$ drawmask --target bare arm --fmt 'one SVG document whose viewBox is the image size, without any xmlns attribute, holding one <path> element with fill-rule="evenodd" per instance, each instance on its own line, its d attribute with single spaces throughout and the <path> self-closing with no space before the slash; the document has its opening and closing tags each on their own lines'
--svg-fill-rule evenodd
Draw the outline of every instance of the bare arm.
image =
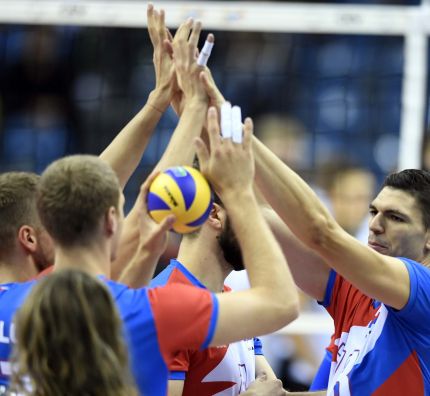
<svg viewBox="0 0 430 396">
<path fill-rule="evenodd" d="M 409 297 L 409 275 L 403 262 L 397 259 L 382 255 L 363 245 L 343 230 L 337 223 L 309 186 L 294 172 L 260 142 L 254 138 L 254 145 L 257 173 L 257 183 L 270 204 L 301 242 L 309 248 L 317 252 L 331 267 L 357 287 L 364 293 L 395 308 L 400 309 L 405 305 Z M 323 296 L 328 268 L 321 264 L 320 271 L 325 275 L 316 280 L 315 293 Z M 301 269 L 311 276 L 313 271 L 306 267 Z"/>
<path fill-rule="evenodd" d="M 114 170 L 117 174 L 122 188 L 124 188 L 130 177 L 138 165 L 151 137 L 153 132 L 163 113 L 161 109 L 165 109 L 163 102 L 163 91 L 155 89 L 151 93 L 146 104 L 137 114 L 120 132 L 109 145 L 100 155 L 100 158 L 106 161 Z"/>
<path fill-rule="evenodd" d="M 256 171 L 257 181 L 264 181 L 264 183 L 259 183 L 256 189 L 257 196 L 265 218 L 276 237 L 282 248 L 295 281 L 298 286 L 309 295 L 318 300 L 322 300 L 324 296 L 330 268 L 324 263 L 321 257 L 303 244 L 290 230 L 276 212 L 272 210 L 270 206 L 276 201 L 282 209 L 283 204 L 281 194 L 272 194 L 272 190 L 276 190 L 276 180 L 273 175 L 270 167 L 264 167 L 258 151 L 256 151 Z M 208 73 L 202 78 L 209 96 L 211 105 L 215 106 L 219 109 L 225 100 L 222 94 L 218 88 L 210 73 Z M 259 187 L 262 192 L 269 191 L 268 197 L 261 197 Z M 270 205 L 265 205 L 260 198 L 266 199 Z M 275 159 L 280 162 L 276 157 L 272 154 Z"/>
<path fill-rule="evenodd" d="M 195 137 L 200 136 L 206 118 L 206 114 L 208 103 L 208 98 L 204 87 L 201 80 L 204 74 L 204 68 L 198 65 L 195 58 L 199 36 L 201 31 L 201 23 L 188 20 L 179 27 L 173 40 L 172 47 L 174 58 L 174 62 L 178 84 L 183 94 L 184 107 L 177 127 L 162 157 L 156 167 L 156 169 L 163 170 L 170 166 L 179 165 L 191 165 L 195 154 L 195 149 L 191 143 Z"/>
<path fill-rule="evenodd" d="M 296 289 L 282 252 L 261 213 L 252 187 L 254 171 L 254 162 L 252 154 L 251 139 L 253 127 L 250 118 L 245 121 L 243 144 L 233 143 L 231 139 L 220 139 L 218 117 L 215 108 L 211 108 L 208 114 L 208 129 L 210 141 L 210 152 L 201 139 L 197 140 L 197 151 L 202 171 L 209 179 L 224 204 L 241 248 L 251 285 L 249 290 L 218 295 L 219 307 L 219 314 L 212 345 L 219 345 L 271 332 L 285 325 L 295 319 L 298 313 L 298 298 Z"/>
<path fill-rule="evenodd" d="M 133 237 L 139 241 L 137 249 L 135 247 L 126 253 L 130 256 L 130 261 L 119 277 L 119 282 L 123 283 L 133 288 L 138 288 L 147 285 L 152 278 L 156 266 L 161 255 L 166 248 L 168 241 L 168 231 L 172 226 L 175 220 L 174 216 L 168 216 L 159 224 L 155 223 L 150 217 L 147 211 L 146 201 L 149 188 L 157 173 L 152 173 L 141 187 L 140 193 L 135 204 L 136 221 L 137 227 L 133 224 L 129 229 L 134 233 Z M 127 244 L 124 249 L 130 249 Z"/>
<path fill-rule="evenodd" d="M 197 47 L 198 39 L 201 29 L 201 25 L 190 20 L 184 23 L 179 27 L 172 44 L 176 54 L 175 59 L 178 76 L 180 76 L 181 86 L 184 90 L 184 109 L 178 124 L 165 151 L 155 169 L 162 170 L 175 165 L 191 165 L 195 151 L 190 142 L 200 134 L 206 115 L 207 103 L 207 96 L 200 80 L 201 67 L 196 64 L 194 56 L 190 56 L 190 50 Z M 112 278 L 117 278 L 123 269 L 134 255 L 138 246 L 140 238 L 138 209 L 134 206 L 126 218 L 118 257 L 112 265 Z M 170 68 L 174 66 L 166 49 L 159 48 L 165 38 L 166 32 L 164 21 L 164 14 L 161 10 L 160 13 L 149 7 L 148 12 L 148 19 L 150 35 L 154 46 L 154 61 L 156 72 L 159 76 L 169 75 Z M 143 267 L 136 269 L 141 275 L 141 279 L 151 279 L 154 270 L 151 265 L 147 268 Z M 170 95 L 169 102 L 165 103 L 165 108 L 170 103 Z M 143 282 L 139 287 L 146 286 Z M 147 271 L 147 276 L 143 275 Z M 166 66 L 162 67 L 165 62 Z"/>
<path fill-rule="evenodd" d="M 277 379 L 276 375 L 267 360 L 263 355 L 256 355 L 255 358 L 255 366 L 256 374 L 255 372 L 256 377 L 260 376 L 264 374 L 266 375 L 267 379 L 271 380 L 275 380 Z"/>
<path fill-rule="evenodd" d="M 319 301 L 324 299 L 329 273 L 329 268 L 318 254 L 302 243 L 291 231 L 285 223 L 275 211 L 271 207 L 263 205 L 262 210 L 264 216 L 280 245 L 287 260 L 295 282 L 298 287 L 310 296 Z"/>
<path fill-rule="evenodd" d="M 156 85 L 153 91 L 151 92 L 145 105 L 139 112 L 120 132 L 106 149 L 102 153 L 100 157 L 111 165 L 119 177 L 120 183 L 123 188 L 141 160 L 142 155 L 148 144 L 151 136 L 155 128 L 164 112 L 169 105 L 173 95 L 175 74 L 173 64 L 170 58 L 170 54 L 164 44 L 167 35 L 164 22 L 164 12 L 155 10 L 151 3 L 147 9 L 148 30 L 154 49 L 153 57 L 156 77 Z"/>
</svg>

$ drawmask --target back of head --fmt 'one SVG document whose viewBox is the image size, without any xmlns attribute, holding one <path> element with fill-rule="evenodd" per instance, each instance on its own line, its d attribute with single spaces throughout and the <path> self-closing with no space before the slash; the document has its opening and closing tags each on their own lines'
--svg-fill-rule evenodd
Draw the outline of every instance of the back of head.
<svg viewBox="0 0 430 396">
<path fill-rule="evenodd" d="M 423 217 L 424 226 L 428 229 L 430 226 L 430 172 L 426 170 L 416 169 L 407 169 L 400 172 L 390 174 L 385 179 L 382 187 L 388 187 L 401 190 L 408 193 L 415 198 Z"/>
<path fill-rule="evenodd" d="M 112 298 L 106 287 L 97 279 L 83 272 L 75 270 L 63 270 L 46 277 L 35 286 L 16 317 L 16 334 L 17 342 L 13 357 L 18 371 L 13 374 L 11 388 L 19 394 L 26 388 L 32 389 L 31 394 L 47 396 L 68 395 L 133 395 L 130 376 L 127 369 L 128 361 L 126 349 L 122 339 L 121 323 Z"/>
<path fill-rule="evenodd" d="M 69 247 L 89 244 L 94 237 L 104 216 L 110 207 L 118 208 L 120 189 L 119 183 L 116 175 L 109 165 L 97 157 L 88 155 L 73 155 L 53 162 L 43 173 L 40 180 L 37 198 L 37 206 L 42 222 L 52 237 L 60 246 Z"/>
<path fill-rule="evenodd" d="M 9 254 L 16 244 L 18 231 L 22 225 L 29 225 L 35 228 L 41 226 L 36 207 L 36 192 L 39 178 L 36 174 L 24 172 L 9 172 L 0 174 L 0 258 L 4 255 Z"/>
</svg>

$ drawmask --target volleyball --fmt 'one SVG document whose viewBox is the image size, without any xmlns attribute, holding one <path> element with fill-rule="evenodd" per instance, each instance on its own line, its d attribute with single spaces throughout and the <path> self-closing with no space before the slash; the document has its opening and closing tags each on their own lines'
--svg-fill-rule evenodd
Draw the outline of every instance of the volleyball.
<svg viewBox="0 0 430 396">
<path fill-rule="evenodd" d="M 188 233 L 197 229 L 205 222 L 209 215 L 212 207 L 212 191 L 207 181 L 200 171 L 188 166 L 177 166 L 169 168 L 157 176 L 152 183 L 150 187 L 147 202 L 148 211 L 150 215 L 156 222 L 160 222 L 168 215 L 173 214 L 177 217 L 173 226 L 173 230 L 178 233 Z"/>
</svg>

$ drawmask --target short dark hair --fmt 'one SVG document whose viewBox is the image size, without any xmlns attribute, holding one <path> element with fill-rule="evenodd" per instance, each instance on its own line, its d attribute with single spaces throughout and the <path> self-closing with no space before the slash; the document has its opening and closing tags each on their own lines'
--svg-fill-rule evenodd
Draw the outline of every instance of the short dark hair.
<svg viewBox="0 0 430 396">
<path fill-rule="evenodd" d="M 18 232 L 21 226 L 26 225 L 34 227 L 40 227 L 41 225 L 36 206 L 36 193 L 39 180 L 39 176 L 33 173 L 25 172 L 7 172 L 0 175 L 0 254 L 8 254 L 15 247 Z"/>
<path fill-rule="evenodd" d="M 118 178 L 110 166 L 98 157 L 89 155 L 73 155 L 55 161 L 44 171 L 41 177 L 37 197 L 37 206 L 42 223 L 55 241 L 64 247 L 68 247 L 80 245 L 88 245 L 91 241 L 100 224 L 102 217 L 111 206 L 118 208 L 120 189 Z"/>
<path fill-rule="evenodd" d="M 400 172 L 393 173 L 387 176 L 383 183 L 383 187 L 389 187 L 407 192 L 416 199 L 422 214 L 424 226 L 428 229 L 430 226 L 430 172 L 425 170 L 417 169 L 407 169 Z"/>
</svg>

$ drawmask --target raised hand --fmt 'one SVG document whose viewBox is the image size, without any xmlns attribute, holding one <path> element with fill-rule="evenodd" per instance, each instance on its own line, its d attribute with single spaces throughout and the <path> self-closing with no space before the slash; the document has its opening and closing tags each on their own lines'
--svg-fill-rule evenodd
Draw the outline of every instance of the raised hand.
<svg viewBox="0 0 430 396">
<path fill-rule="evenodd" d="M 165 24 L 165 13 L 163 9 L 159 10 L 159 11 L 155 9 L 152 3 L 149 3 L 147 10 L 147 20 L 149 36 L 154 49 L 153 56 L 153 61 L 155 70 L 156 82 L 156 90 L 160 91 L 160 99 L 157 105 L 164 108 L 158 109 L 163 112 L 168 106 L 178 90 L 175 71 L 170 47 L 168 43 L 172 41 L 172 37 Z"/>
<path fill-rule="evenodd" d="M 208 148 L 201 138 L 196 138 L 196 148 L 201 170 L 211 183 L 217 193 L 221 195 L 231 192 L 233 193 L 246 190 L 252 190 L 255 168 L 252 150 L 251 140 L 253 132 L 253 124 L 250 118 L 246 118 L 243 130 L 243 139 L 242 143 L 234 143 L 231 138 L 223 138 L 220 134 L 220 127 L 216 108 L 212 107 L 208 111 L 208 130 L 210 149 Z"/>
<path fill-rule="evenodd" d="M 218 112 L 220 112 L 221 107 L 226 101 L 216 84 L 211 73 L 210 69 L 206 67 L 205 72 L 201 74 L 201 80 L 205 88 L 206 92 L 209 97 L 209 106 L 217 108 Z"/>
<path fill-rule="evenodd" d="M 189 18 L 187 21 L 181 24 L 176 33 L 172 45 L 174 62 L 178 84 L 183 93 L 185 101 L 189 101 L 193 99 L 203 101 L 207 104 L 208 98 L 206 92 L 202 83 L 200 75 L 204 71 L 204 66 L 198 65 L 197 61 L 198 47 L 197 47 L 202 25 L 200 22 L 195 22 Z"/>
</svg>

